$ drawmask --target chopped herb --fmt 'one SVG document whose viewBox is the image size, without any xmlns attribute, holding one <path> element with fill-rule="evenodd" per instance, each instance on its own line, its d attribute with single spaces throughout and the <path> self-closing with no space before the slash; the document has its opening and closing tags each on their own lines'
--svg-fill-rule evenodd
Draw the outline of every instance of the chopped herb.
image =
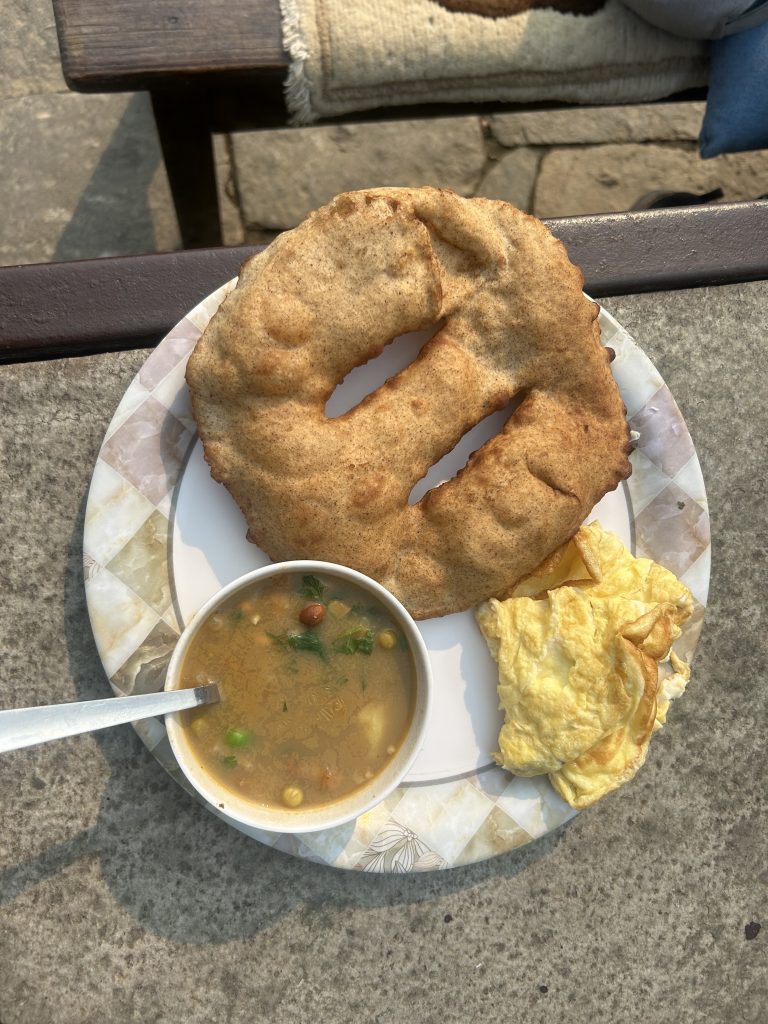
<svg viewBox="0 0 768 1024">
<path fill-rule="evenodd" d="M 237 766 L 237 759 L 235 755 L 231 754 L 220 758 L 221 764 L 226 767 L 231 768 Z"/>
<path fill-rule="evenodd" d="M 325 648 L 318 634 L 312 629 L 307 629 L 304 633 L 287 635 L 287 643 L 292 649 L 306 651 L 317 654 L 325 661 L 326 655 Z"/>
<path fill-rule="evenodd" d="M 228 728 L 225 735 L 225 741 L 229 746 L 236 747 L 242 747 L 248 744 L 250 739 L 250 734 L 247 730 L 234 728 Z"/>
<path fill-rule="evenodd" d="M 368 684 L 366 678 L 362 676 L 361 681 L 361 688 L 362 692 L 366 692 Z"/>
<path fill-rule="evenodd" d="M 351 631 L 341 634 L 334 639 L 333 646 L 334 650 L 340 653 L 352 654 L 357 652 L 370 655 L 373 649 L 374 643 L 374 633 L 371 629 L 358 628 Z"/>
<path fill-rule="evenodd" d="M 313 629 L 308 629 L 304 632 L 292 634 L 275 634 L 267 632 L 268 636 L 281 647 L 285 649 L 289 648 L 296 651 L 306 651 L 317 654 L 326 661 L 326 652 L 321 639 Z M 287 666 L 289 672 L 295 673 L 298 669 L 294 662 Z"/>
<path fill-rule="evenodd" d="M 409 651 L 409 645 L 407 640 L 404 634 L 398 631 L 397 635 L 398 637 L 398 644 L 401 650 L 405 651 Z"/>
<path fill-rule="evenodd" d="M 283 712 L 287 712 L 288 711 L 288 707 L 287 702 L 283 702 Z"/>
<path fill-rule="evenodd" d="M 241 608 L 235 608 L 230 614 L 229 618 L 231 623 L 235 625 L 243 621 L 245 615 Z"/>
<path fill-rule="evenodd" d="M 304 575 L 302 578 L 302 584 L 300 588 L 300 592 L 302 596 L 310 598 L 318 602 L 322 602 L 322 596 L 325 588 L 322 582 L 314 575 Z"/>
</svg>

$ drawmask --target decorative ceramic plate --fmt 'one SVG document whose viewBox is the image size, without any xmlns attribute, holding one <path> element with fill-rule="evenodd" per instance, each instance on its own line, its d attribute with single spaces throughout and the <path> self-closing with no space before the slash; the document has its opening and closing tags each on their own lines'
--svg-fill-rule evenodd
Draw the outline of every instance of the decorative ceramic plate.
<svg viewBox="0 0 768 1024">
<path fill-rule="evenodd" d="M 86 514 L 84 542 L 85 582 L 90 617 L 101 660 L 116 695 L 162 690 L 168 661 L 183 626 L 208 597 L 226 583 L 270 559 L 245 539 L 246 523 L 227 491 L 210 478 L 193 421 L 184 376 L 186 359 L 214 311 L 235 283 L 231 281 L 201 302 L 158 344 L 128 389 L 108 429 L 93 473 Z M 501 721 L 496 693 L 496 669 L 470 611 L 419 623 L 429 650 L 438 694 L 424 747 L 405 783 L 380 805 L 348 825 L 318 833 L 281 836 L 239 826 L 209 804 L 207 808 L 261 842 L 301 857 L 344 868 L 386 872 L 429 870 L 464 864 L 506 852 L 552 830 L 576 813 L 556 795 L 546 778 L 514 778 L 491 763 Z M 631 478 L 597 505 L 591 516 L 618 535 L 635 554 L 653 558 L 676 573 L 692 591 L 697 606 L 675 648 L 683 658 L 691 658 L 702 624 L 710 570 L 709 520 L 703 480 L 691 438 L 671 394 L 650 361 L 609 313 L 600 311 L 601 340 L 617 352 L 612 366 L 637 437 Z M 370 363 L 353 371 L 332 396 L 326 413 L 338 416 L 411 360 L 428 335 L 407 335 Z M 456 473 L 471 453 L 502 426 L 498 413 L 477 426 L 415 486 L 412 500 Z M 162 719 L 136 722 L 137 733 L 162 765 L 191 793 L 174 760 Z"/>
</svg>

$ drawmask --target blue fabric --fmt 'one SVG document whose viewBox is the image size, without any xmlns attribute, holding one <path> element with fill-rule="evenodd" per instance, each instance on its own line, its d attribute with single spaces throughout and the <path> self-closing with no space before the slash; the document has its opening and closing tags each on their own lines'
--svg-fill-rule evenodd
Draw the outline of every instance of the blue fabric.
<svg viewBox="0 0 768 1024">
<path fill-rule="evenodd" d="M 755 28 L 716 40 L 711 44 L 709 82 L 706 110 L 700 138 L 700 152 L 702 157 L 707 158 L 726 153 L 768 148 L 768 23 Z M 768 178 L 765 191 L 768 192 Z"/>
<path fill-rule="evenodd" d="M 768 2 L 748 0 L 622 0 L 623 4 L 645 20 L 657 27 L 676 35 L 692 39 L 718 39 L 724 36 L 749 29 L 768 20 Z"/>
</svg>

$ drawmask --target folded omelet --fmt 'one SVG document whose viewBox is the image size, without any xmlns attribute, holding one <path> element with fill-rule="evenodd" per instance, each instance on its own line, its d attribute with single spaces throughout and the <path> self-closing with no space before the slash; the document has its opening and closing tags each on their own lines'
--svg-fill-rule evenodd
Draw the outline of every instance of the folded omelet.
<svg viewBox="0 0 768 1024">
<path fill-rule="evenodd" d="M 496 761 L 514 774 L 526 776 L 548 774 L 555 789 L 574 807 L 584 808 L 633 777 L 644 761 L 651 734 L 664 723 L 670 699 L 681 694 L 689 677 L 689 668 L 670 651 L 694 605 L 690 592 L 674 574 L 649 559 L 635 558 L 616 537 L 594 522 L 583 529 L 503 601 L 492 599 L 478 608 L 476 618 L 499 667 L 499 698 L 505 714 Z M 659 683 L 659 663 L 671 658 L 672 673 Z"/>
</svg>

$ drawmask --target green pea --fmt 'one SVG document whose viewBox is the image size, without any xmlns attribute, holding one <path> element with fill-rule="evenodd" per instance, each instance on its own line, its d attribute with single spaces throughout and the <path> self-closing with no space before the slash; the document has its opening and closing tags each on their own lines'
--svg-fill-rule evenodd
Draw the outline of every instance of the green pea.
<svg viewBox="0 0 768 1024">
<path fill-rule="evenodd" d="M 247 745 L 250 740 L 250 733 L 246 730 L 234 728 L 228 728 L 225 737 L 226 744 L 232 747 L 242 747 Z"/>
</svg>

